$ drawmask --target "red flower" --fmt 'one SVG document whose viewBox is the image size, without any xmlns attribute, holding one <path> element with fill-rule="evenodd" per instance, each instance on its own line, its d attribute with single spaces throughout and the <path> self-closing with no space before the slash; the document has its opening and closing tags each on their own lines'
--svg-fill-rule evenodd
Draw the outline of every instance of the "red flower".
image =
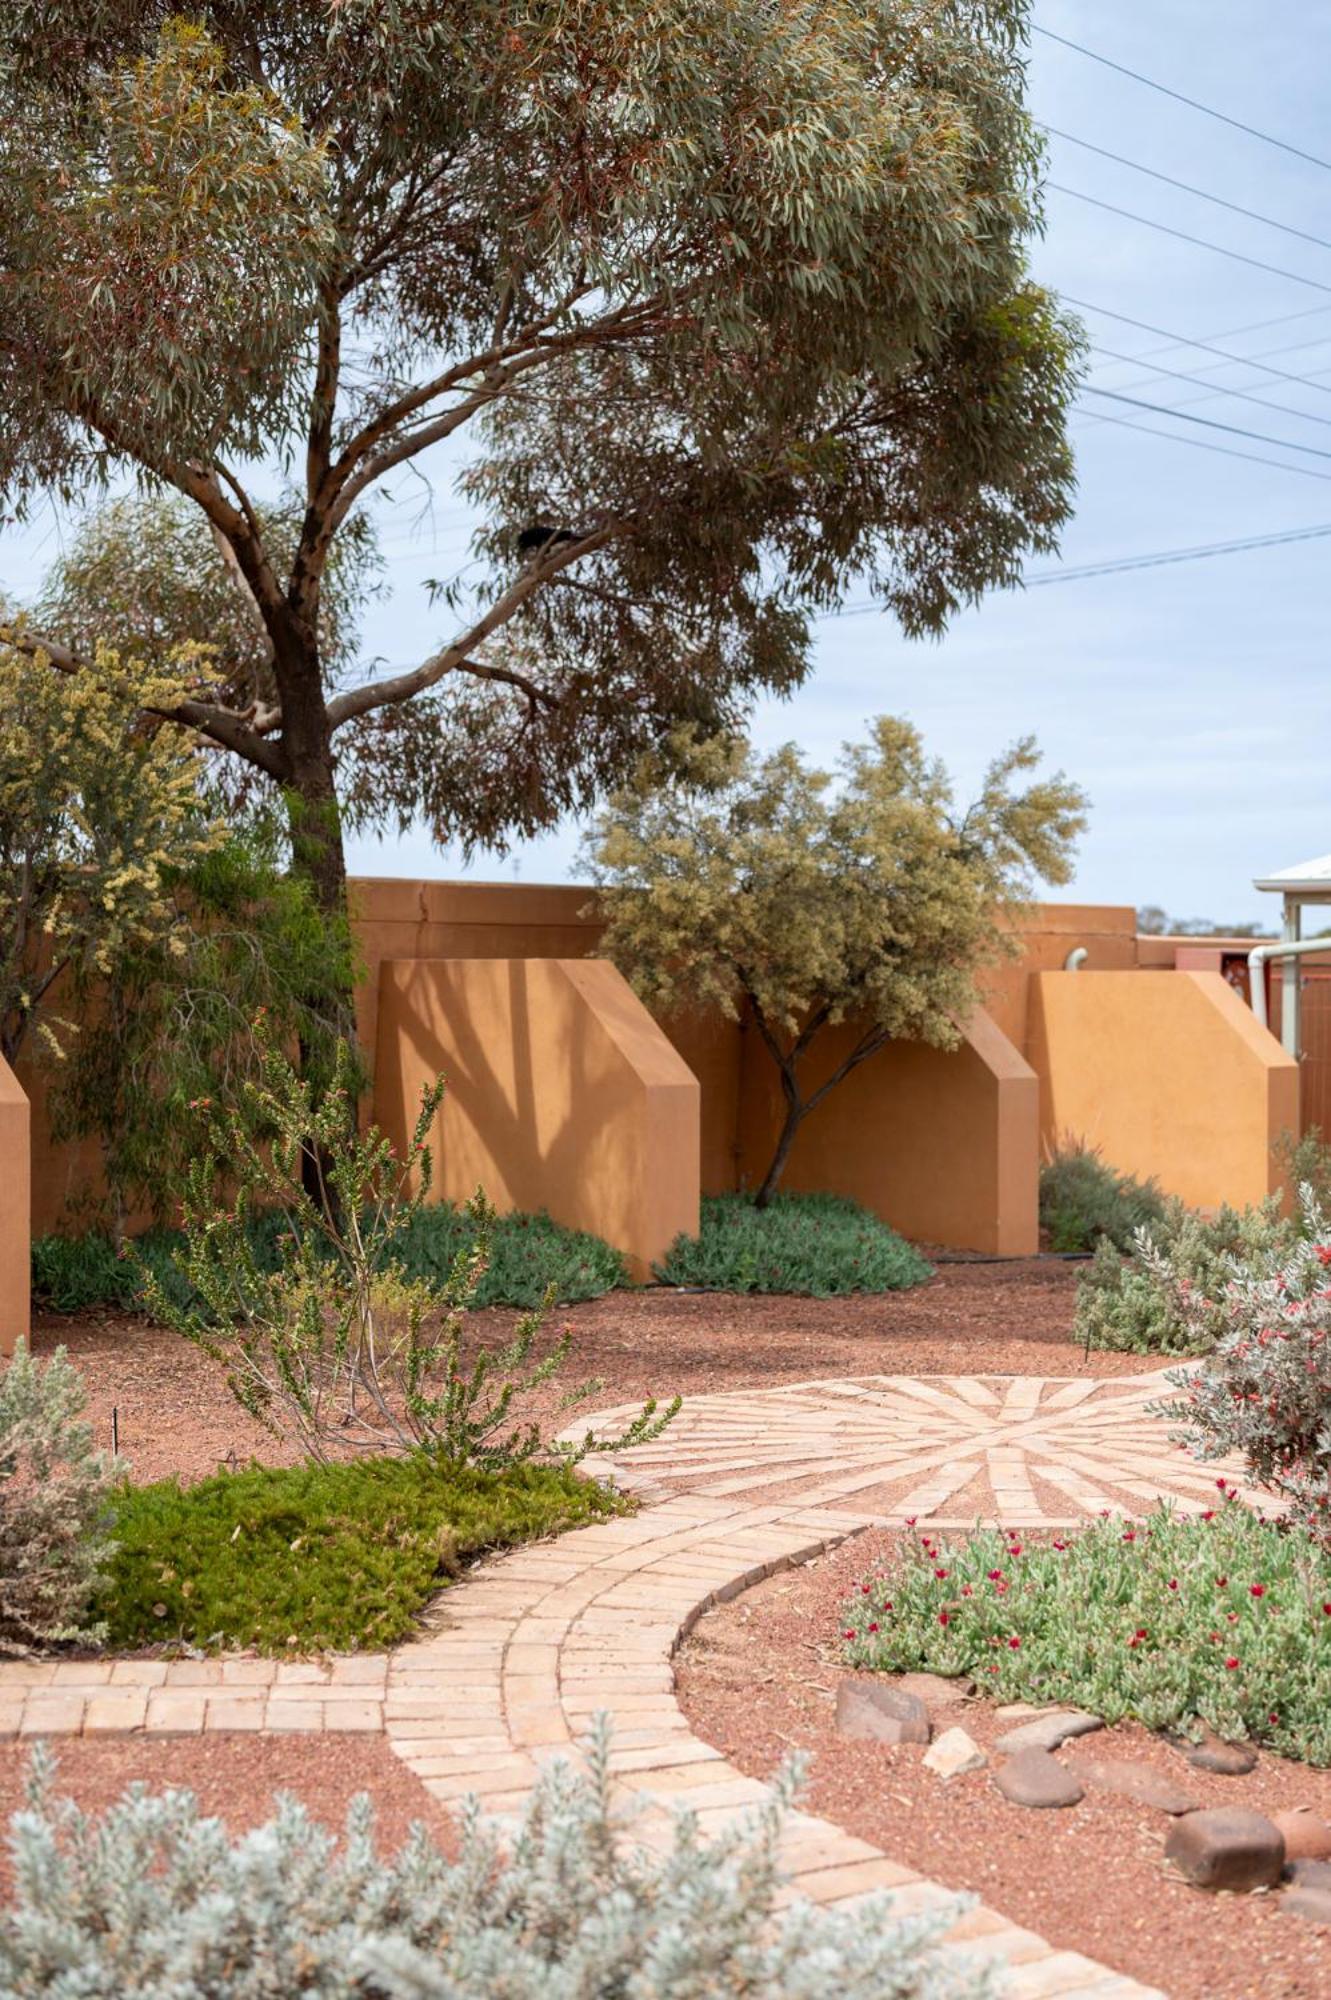
<svg viewBox="0 0 1331 2000">
<path fill-rule="evenodd" d="M 941 1626 L 946 1627 L 950 1622 L 950 1615 L 946 1610 L 938 1614 L 938 1621 Z"/>
<path fill-rule="evenodd" d="M 1175 1577 L 1168 1580 L 1168 1589 L 1173 1592 L 1177 1592 L 1179 1587 L 1178 1581 Z"/>
<path fill-rule="evenodd" d="M 843 1631 L 843 1638 L 847 1640 L 853 1640 L 857 1638 L 859 1634 L 853 1629 L 847 1629 Z"/>
<path fill-rule="evenodd" d="M 866 1595 L 870 1594 L 870 1585 L 867 1583 L 862 1583 L 861 1588 L 862 1594 Z"/>
<path fill-rule="evenodd" d="M 1222 1589 L 1227 1587 L 1228 1581 L 1227 1576 L 1220 1576 L 1215 1579 L 1216 1587 Z"/>
<path fill-rule="evenodd" d="M 1009 1546 L 1008 1552 L 1010 1557 L 1019 1557 L 1023 1552 L 1022 1545 L 1016 1542 L 1012 1542 Z"/>
<path fill-rule="evenodd" d="M 1052 1547 L 1057 1551 L 1065 1551 L 1068 1546 L 1066 1542 L 1055 1538 L 1052 1542 Z"/>
<path fill-rule="evenodd" d="M 877 1633 L 879 1629 L 877 1622 L 871 1622 L 866 1629 L 870 1633 Z"/>
<path fill-rule="evenodd" d="M 961 1594 L 963 1598 L 969 1598 L 974 1594 L 971 1586 L 967 1585 L 962 1588 Z"/>
<path fill-rule="evenodd" d="M 1226 1491 L 1227 1483 L 1226 1478 L 1218 1477 L 1215 1483 L 1218 1489 L 1222 1492 Z"/>
<path fill-rule="evenodd" d="M 1331 1602 L 1324 1602 L 1322 1608 L 1324 1615 L 1331 1616 Z"/>
<path fill-rule="evenodd" d="M 1200 1514 L 1200 1519 L 1205 1522 L 1209 1522 L 1215 1519 L 1215 1510 L 1205 1510 Z"/>
<path fill-rule="evenodd" d="M 1231 1670 L 1237 1669 L 1240 1664 L 1239 1659 L 1235 1656 L 1228 1656 L 1225 1661 L 1225 1665 L 1226 1669 Z"/>
<path fill-rule="evenodd" d="M 1250 1594 L 1255 1598 L 1261 1599 L 1266 1593 L 1266 1588 L 1264 1584 L 1260 1583 L 1254 1583 L 1250 1588 Z"/>
<path fill-rule="evenodd" d="M 913 1528 L 916 1524 L 918 1517 L 914 1516 L 905 1518 L 904 1524 L 908 1527 Z"/>
<path fill-rule="evenodd" d="M 935 1579 L 943 1580 L 948 1577 L 949 1571 L 945 1568 L 935 1567 L 934 1572 Z"/>
<path fill-rule="evenodd" d="M 1331 1266 L 1331 1245 L 1317 1245 L 1315 1249 L 1315 1254 L 1319 1262 L 1324 1266 Z"/>
<path fill-rule="evenodd" d="M 1009 1648 L 1013 1650 L 1019 1649 L 1021 1645 L 1021 1641 L 1020 1637 L 1015 1635 L 1009 1638 L 1008 1643 Z"/>
<path fill-rule="evenodd" d="M 1131 1543 L 1136 1541 L 1136 1533 L 1132 1529 L 1123 1534 L 1122 1539 L 1125 1543 Z"/>
<path fill-rule="evenodd" d="M 986 1573 L 989 1580 L 995 1582 L 1002 1580 L 1003 1572 L 998 1569 L 993 1569 Z"/>
</svg>

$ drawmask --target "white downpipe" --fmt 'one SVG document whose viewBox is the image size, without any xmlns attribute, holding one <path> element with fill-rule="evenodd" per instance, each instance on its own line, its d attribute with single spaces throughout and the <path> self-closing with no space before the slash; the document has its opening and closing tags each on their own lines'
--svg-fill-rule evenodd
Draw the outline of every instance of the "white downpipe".
<svg viewBox="0 0 1331 2000">
<path fill-rule="evenodd" d="M 1069 952 L 1065 960 L 1063 970 L 1070 972 L 1076 972 L 1085 963 L 1089 955 L 1088 949 L 1084 947 L 1077 947 Z"/>
<path fill-rule="evenodd" d="M 1259 945 L 1250 951 L 1247 958 L 1250 1001 L 1253 1013 L 1263 1027 L 1269 1027 L 1265 980 L 1262 968 L 1268 960 L 1293 958 L 1310 952 L 1320 952 L 1324 955 L 1331 955 L 1331 938 L 1316 938 L 1307 940 L 1282 940 Z"/>
</svg>

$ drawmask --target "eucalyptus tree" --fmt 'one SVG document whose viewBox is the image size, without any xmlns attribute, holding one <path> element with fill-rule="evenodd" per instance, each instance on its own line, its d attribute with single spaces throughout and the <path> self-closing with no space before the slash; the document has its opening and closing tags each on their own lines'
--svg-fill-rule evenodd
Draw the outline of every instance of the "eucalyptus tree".
<svg viewBox="0 0 1331 2000">
<path fill-rule="evenodd" d="M 1015 953 L 1011 917 L 1040 882 L 1066 883 L 1075 839 L 1085 826 L 1086 798 L 1062 773 L 1036 777 L 1040 752 L 1024 738 L 991 763 L 974 803 L 958 812 L 949 776 L 909 724 L 887 716 L 874 723 L 868 743 L 846 747 L 837 774 L 811 768 L 793 743 L 762 757 L 741 740 L 681 738 L 663 755 L 645 757 L 632 784 L 612 796 L 586 839 L 586 855 L 607 923 L 601 944 L 651 1007 L 668 1012 L 691 1002 L 751 1022 L 779 1077 L 782 1105 L 772 1156 L 754 1196 L 759 1207 L 770 1201 L 802 1123 L 851 1073 L 895 1039 L 954 1049 L 981 995 L 983 968 Z"/>
<path fill-rule="evenodd" d="M 790 690 L 809 668 L 812 618 L 864 588 L 912 634 L 937 632 L 957 605 L 1018 579 L 1027 552 L 1051 549 L 1069 508 L 1073 474 L 1064 426 L 1079 336 L 1026 273 L 1025 245 L 1039 223 L 1040 145 L 1023 103 L 1024 0 L 200 0 L 185 20 L 160 0 L 0 0 L 0 499 L 10 514 L 132 480 L 195 511 L 205 558 L 242 593 L 257 645 L 223 646 L 161 716 L 199 735 L 291 801 L 299 860 L 330 912 L 344 900 L 343 813 L 386 828 L 423 815 L 438 837 L 498 845 L 588 805 L 677 723 L 732 727 L 758 690 Z M 437 645 L 396 671 L 370 671 L 328 640 L 330 577 L 375 501 L 450 440 L 479 519 L 476 572 L 443 582 Z M 9 622 L 9 637 L 77 674 L 91 634 L 56 588 L 50 624 Z M 291 482 L 288 501 L 259 504 L 274 466 Z"/>
</svg>

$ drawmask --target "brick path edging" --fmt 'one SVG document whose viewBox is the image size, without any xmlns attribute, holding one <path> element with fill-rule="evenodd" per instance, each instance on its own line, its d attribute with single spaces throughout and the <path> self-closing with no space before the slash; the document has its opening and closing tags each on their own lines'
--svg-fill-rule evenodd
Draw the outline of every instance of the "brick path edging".
<svg viewBox="0 0 1331 2000">
<path fill-rule="evenodd" d="M 380 1730 L 434 1796 L 449 1804 L 474 1793 L 484 1813 L 502 1824 L 521 1810 L 542 1762 L 556 1754 L 575 1759 L 592 1715 L 607 1711 L 613 1724 L 612 1766 L 623 1793 L 641 1802 L 634 1833 L 648 1847 L 670 1843 L 674 1808 L 693 1807 L 706 1834 L 767 1800 L 770 1787 L 737 1771 L 718 1750 L 695 1736 L 675 1697 L 672 1654 L 703 1612 L 775 1571 L 821 1553 L 865 1526 L 864 1517 L 821 1507 L 763 1506 L 685 1493 L 630 1517 L 597 1524 L 487 1562 L 442 1597 L 423 1636 L 393 1652 L 290 1664 L 260 1660 L 15 1663 L 0 1665 L 0 1733 L 12 1736 L 253 1730 Z M 799 1811 L 790 1814 L 782 1849 L 792 1895 L 843 1908 L 872 1892 L 889 1890 L 901 1915 L 917 1913 L 950 1900 L 952 1893 L 828 1822 Z M 948 1933 L 948 1949 L 1002 1963 L 1009 2000 L 1165 2000 L 1165 1996 L 1072 1951 L 1062 1951 L 981 1904 Z"/>
</svg>

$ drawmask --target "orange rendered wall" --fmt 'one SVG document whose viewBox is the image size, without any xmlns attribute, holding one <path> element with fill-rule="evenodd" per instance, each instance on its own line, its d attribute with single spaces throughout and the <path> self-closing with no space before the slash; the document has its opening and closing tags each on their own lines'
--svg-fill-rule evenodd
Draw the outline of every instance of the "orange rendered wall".
<svg viewBox="0 0 1331 2000">
<path fill-rule="evenodd" d="M 424 1087 L 442 1072 L 449 1086 L 431 1132 L 437 1194 L 463 1201 L 480 1185 L 501 1211 L 546 1209 L 560 1222 L 598 1234 L 626 1253 L 635 1277 L 644 1278 L 678 1233 L 697 1231 L 699 1187 L 699 1089 L 697 1081 L 614 967 L 598 959 L 383 959 L 379 972 L 374 1110 L 376 1120 L 401 1151 L 408 1142 Z"/>
<path fill-rule="evenodd" d="M 30 1131 L 28 1099 L 7 1064 L 0 1057 L 0 1355 L 11 1355 L 18 1341 L 29 1334 Z"/>
<path fill-rule="evenodd" d="M 1068 1134 L 1098 1145 L 1114 1167 L 1158 1180 L 1165 1190 L 1200 1208 L 1257 1203 L 1280 1184 L 1271 1148 L 1279 1136 L 1299 1129 L 1299 1068 L 1218 972 L 1179 970 L 1164 978 L 1155 973 L 1053 972 L 1031 976 L 1027 1055 L 1041 1082 L 1041 1138 L 1047 1150 Z"/>
<path fill-rule="evenodd" d="M 781 1185 L 794 1189 L 834 1191 L 853 1197 L 912 1239 L 1003 1256 L 1032 1255 L 1038 1248 L 1039 1101 L 1037 1077 L 986 1013 L 971 1022 L 961 1049 L 948 1053 L 917 1044 L 890 1044 L 865 1062 L 812 1112 L 797 1136 Z M 741 1169 L 747 1186 L 760 1181 L 776 1141 L 782 1110 L 777 1070 L 755 1036 L 747 1035 L 745 1045 L 740 1131 Z M 842 1060 L 858 1034 L 849 1024 L 827 1034 L 812 1088 Z"/>
</svg>

